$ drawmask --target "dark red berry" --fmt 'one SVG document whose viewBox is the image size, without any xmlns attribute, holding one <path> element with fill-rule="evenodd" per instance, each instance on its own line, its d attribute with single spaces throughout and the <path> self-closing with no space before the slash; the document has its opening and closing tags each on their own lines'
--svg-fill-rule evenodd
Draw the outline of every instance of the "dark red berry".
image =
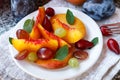
<svg viewBox="0 0 120 80">
<path fill-rule="evenodd" d="M 55 15 L 55 12 L 53 8 L 49 7 L 48 7 L 45 12 L 46 12 L 47 15 L 51 17 Z"/>
<path fill-rule="evenodd" d="M 104 37 L 105 36 L 110 36 L 112 32 L 109 28 L 105 26 L 101 26 L 100 29 Z"/>
<path fill-rule="evenodd" d="M 52 29 L 52 25 L 50 21 L 46 15 L 43 21 L 42 25 L 44 28 L 45 29 L 50 32 L 54 31 Z"/>
<path fill-rule="evenodd" d="M 93 43 L 83 39 L 79 40 L 79 41 L 75 43 L 75 46 L 79 49 L 83 49 L 81 50 L 85 49 L 88 49 L 93 47 L 95 45 Z"/>
<path fill-rule="evenodd" d="M 109 49 L 117 54 L 120 54 L 120 49 L 117 41 L 111 38 L 107 41 L 107 45 Z"/>
</svg>

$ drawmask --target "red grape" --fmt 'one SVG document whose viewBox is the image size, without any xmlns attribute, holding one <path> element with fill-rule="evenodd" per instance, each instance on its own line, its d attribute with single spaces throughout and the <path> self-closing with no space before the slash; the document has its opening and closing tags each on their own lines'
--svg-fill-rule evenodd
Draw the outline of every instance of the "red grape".
<svg viewBox="0 0 120 80">
<path fill-rule="evenodd" d="M 54 30 L 52 30 L 52 25 L 50 21 L 46 15 L 43 21 L 42 25 L 44 28 L 45 29 L 50 32 Z"/>
<path fill-rule="evenodd" d="M 20 60 L 21 60 L 25 59 L 28 55 L 29 51 L 28 50 L 24 50 L 20 52 L 15 56 L 15 59 Z"/>
<path fill-rule="evenodd" d="M 37 51 L 37 55 L 39 59 L 50 59 L 54 57 L 54 54 L 52 50 L 48 48 L 41 48 Z"/>
<path fill-rule="evenodd" d="M 49 7 L 48 7 L 45 12 L 46 12 L 47 15 L 51 17 L 55 15 L 55 12 L 53 8 Z"/>
<path fill-rule="evenodd" d="M 77 42 L 75 44 L 76 47 L 83 50 L 84 49 L 92 48 L 94 45 L 93 43 L 83 39 L 82 39 Z"/>
<path fill-rule="evenodd" d="M 18 39 L 29 39 L 29 33 L 22 29 L 18 29 L 16 32 L 16 35 Z"/>
<path fill-rule="evenodd" d="M 74 57 L 81 60 L 85 60 L 88 56 L 88 53 L 84 51 L 80 50 L 76 51 L 75 51 L 73 55 L 74 55 Z"/>
</svg>

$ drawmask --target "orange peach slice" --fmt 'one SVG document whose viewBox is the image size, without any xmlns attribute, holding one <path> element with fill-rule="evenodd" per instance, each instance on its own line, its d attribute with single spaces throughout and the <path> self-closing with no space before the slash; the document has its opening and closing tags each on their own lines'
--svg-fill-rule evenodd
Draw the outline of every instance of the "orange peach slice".
<svg viewBox="0 0 120 80">
<path fill-rule="evenodd" d="M 32 51 L 36 52 L 37 50 L 43 47 L 47 47 L 55 51 L 58 47 L 58 42 L 56 40 L 52 39 L 41 39 L 33 40 L 19 39 L 9 38 L 10 43 L 13 45 L 16 50 L 21 51 L 25 50 Z M 53 44 L 54 44 L 54 45 L 53 46 Z"/>
<path fill-rule="evenodd" d="M 84 24 L 83 25 L 82 21 L 81 21 L 76 17 L 75 16 L 75 20 L 73 25 L 68 24 L 66 20 L 66 15 L 64 14 L 58 14 L 54 16 L 50 19 L 50 20 L 52 24 L 52 25 L 54 32 L 57 28 L 61 27 L 64 28 L 67 32 L 66 36 L 63 38 L 63 39 L 69 43 L 74 43 L 85 37 L 86 31 Z"/>
<path fill-rule="evenodd" d="M 38 39 L 42 36 L 41 35 L 37 26 L 39 25 L 37 24 L 42 24 L 43 21 L 45 16 L 45 8 L 43 7 L 39 7 L 38 14 L 36 18 L 36 21 L 34 26 L 30 34 L 30 38 L 33 39 Z"/>
<path fill-rule="evenodd" d="M 41 24 L 38 24 L 38 27 L 43 37 L 47 39 L 53 39 L 57 41 L 58 41 L 59 47 L 61 47 L 65 45 L 68 45 L 70 48 L 70 45 L 66 42 L 52 33 L 50 32 L 49 32 L 43 28 Z M 54 45 L 54 44 L 53 43 L 53 45 Z"/>
<path fill-rule="evenodd" d="M 45 7 L 39 7 L 38 12 L 39 10 L 36 23 L 38 24 L 38 23 L 42 24 L 46 14 L 45 11 Z"/>
<path fill-rule="evenodd" d="M 37 26 L 35 25 L 32 30 L 30 34 L 28 35 L 30 35 L 30 39 L 38 39 L 42 36 L 41 35 Z"/>
<path fill-rule="evenodd" d="M 56 69 L 64 67 L 68 65 L 68 62 L 71 57 L 72 57 L 73 53 L 72 50 L 73 52 L 73 48 L 71 48 L 68 55 L 67 55 L 65 59 L 61 61 L 56 59 L 52 59 L 44 60 L 39 59 L 36 61 L 36 65 L 37 64 L 42 67 L 44 68 L 51 69 Z"/>
<path fill-rule="evenodd" d="M 52 24 L 54 23 L 54 19 L 58 19 L 63 23 L 67 25 L 71 28 L 77 28 L 81 33 L 82 35 L 83 33 L 83 37 L 85 35 L 86 31 L 85 26 L 81 20 L 76 17 L 75 18 L 74 24 L 72 25 L 68 24 L 68 22 L 66 20 L 66 14 L 56 14 L 55 16 L 51 17 L 51 19 L 50 20 Z M 54 28 L 54 27 L 53 26 L 53 28 Z"/>
</svg>

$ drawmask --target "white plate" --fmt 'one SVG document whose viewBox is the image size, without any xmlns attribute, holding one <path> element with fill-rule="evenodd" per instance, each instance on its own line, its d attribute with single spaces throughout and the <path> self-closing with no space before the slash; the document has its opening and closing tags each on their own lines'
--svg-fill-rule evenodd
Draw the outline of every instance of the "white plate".
<svg viewBox="0 0 120 80">
<path fill-rule="evenodd" d="M 56 14 L 59 13 L 66 13 L 67 9 L 70 9 L 76 17 L 77 17 L 84 23 L 86 27 L 87 33 L 86 39 L 88 40 L 92 40 L 93 38 L 97 37 L 99 38 L 99 42 L 96 46 L 89 50 L 88 49 L 89 57 L 87 60 L 83 61 L 80 63 L 80 67 L 76 69 L 68 67 L 62 69 L 56 70 L 52 70 L 44 69 L 40 67 L 35 64 L 30 63 L 25 61 L 19 61 L 14 59 L 14 56 L 18 53 L 11 44 L 9 47 L 10 51 L 12 55 L 12 57 L 15 62 L 22 70 L 31 75 L 35 77 L 40 79 L 51 80 L 57 80 L 70 79 L 76 77 L 80 75 L 86 71 L 95 64 L 95 63 L 99 57 L 101 53 L 103 45 L 103 40 L 102 35 L 98 26 L 95 21 L 94 21 L 89 17 L 83 13 L 79 11 L 73 9 L 62 7 L 53 7 L 55 10 Z M 35 18 L 38 12 L 39 11 L 35 11 L 24 18 L 15 26 L 15 28 L 11 34 L 12 34 L 11 37 L 16 37 L 15 32 L 16 34 L 16 30 L 23 27 L 23 23 L 28 19 L 32 19 L 33 17 Z"/>
</svg>

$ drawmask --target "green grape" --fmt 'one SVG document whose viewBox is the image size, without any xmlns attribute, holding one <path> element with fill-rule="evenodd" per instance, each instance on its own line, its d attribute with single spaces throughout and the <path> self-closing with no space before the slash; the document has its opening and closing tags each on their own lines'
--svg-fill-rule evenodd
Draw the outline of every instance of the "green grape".
<svg viewBox="0 0 120 80">
<path fill-rule="evenodd" d="M 35 52 L 30 52 L 28 56 L 28 60 L 32 62 L 36 61 L 38 58 Z"/>
<path fill-rule="evenodd" d="M 75 68 L 79 67 L 79 64 L 78 59 L 74 58 L 71 58 L 68 62 L 69 66 L 73 67 L 71 68 Z"/>
<path fill-rule="evenodd" d="M 65 36 L 66 34 L 66 30 L 63 28 L 57 28 L 54 33 L 55 35 L 61 38 Z"/>
</svg>

